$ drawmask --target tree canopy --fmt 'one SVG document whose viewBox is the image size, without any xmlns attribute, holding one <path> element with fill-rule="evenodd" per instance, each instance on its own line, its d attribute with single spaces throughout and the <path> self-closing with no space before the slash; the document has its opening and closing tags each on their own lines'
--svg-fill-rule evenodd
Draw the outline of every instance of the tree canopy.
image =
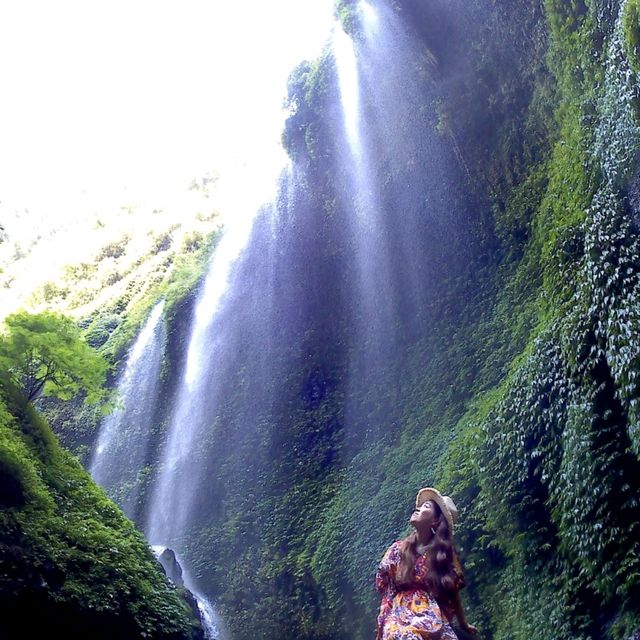
<svg viewBox="0 0 640 640">
<path fill-rule="evenodd" d="M 32 402 L 41 395 L 52 396 L 65 400 L 83 391 L 86 395 L 85 400 L 90 403 L 97 403 L 106 400 L 108 393 L 105 386 L 108 365 L 105 359 L 87 344 L 76 324 L 65 316 L 51 312 L 33 314 L 18 312 L 7 317 L 4 322 L 4 332 L 0 337 L 0 384 L 11 384 L 22 392 L 26 402 Z"/>
</svg>

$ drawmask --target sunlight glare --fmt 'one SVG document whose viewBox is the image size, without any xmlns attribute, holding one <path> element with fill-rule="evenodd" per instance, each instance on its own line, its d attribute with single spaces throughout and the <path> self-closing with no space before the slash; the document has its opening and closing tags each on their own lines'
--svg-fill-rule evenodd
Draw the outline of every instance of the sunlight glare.
<svg viewBox="0 0 640 640">
<path fill-rule="evenodd" d="M 282 108 L 289 74 L 302 60 L 316 58 L 330 35 L 333 19 L 333 0 L 249 0 L 240 4 L 219 0 L 186 0 L 182 3 L 116 0 L 102 5 L 79 0 L 29 0 L 0 4 L 0 80 L 4 96 L 0 110 L 0 225 L 4 228 L 5 242 L 0 243 L 0 274 L 3 270 L 7 312 L 23 303 L 19 299 L 55 277 L 63 266 L 91 260 L 107 235 L 140 237 L 150 231 L 142 213 L 157 210 L 180 223 L 213 203 L 227 229 L 236 218 L 248 216 L 275 191 L 274 181 L 287 160 L 280 143 L 285 114 Z M 189 183 L 213 172 L 221 176 L 211 200 L 204 202 L 201 195 L 188 190 Z M 26 248 L 30 253 L 27 263 L 18 256 Z M 96 225 L 102 225 L 100 239 L 94 238 Z M 123 208 L 133 215 L 121 216 Z"/>
</svg>

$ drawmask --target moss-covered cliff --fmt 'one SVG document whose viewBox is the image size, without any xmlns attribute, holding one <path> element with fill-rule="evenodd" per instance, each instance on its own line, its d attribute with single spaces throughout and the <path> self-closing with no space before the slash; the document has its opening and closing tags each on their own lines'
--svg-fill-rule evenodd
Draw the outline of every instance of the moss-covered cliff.
<svg viewBox="0 0 640 640">
<path fill-rule="evenodd" d="M 26 409 L 16 392 L 4 387 L 0 411 L 0 632 L 3 638 L 41 637 L 53 634 L 65 638 L 141 638 L 194 639 L 203 637 L 200 623 L 187 602 L 167 580 L 143 537 L 94 483 L 75 458 L 61 448 L 48 426 L 29 405 Z"/>
</svg>

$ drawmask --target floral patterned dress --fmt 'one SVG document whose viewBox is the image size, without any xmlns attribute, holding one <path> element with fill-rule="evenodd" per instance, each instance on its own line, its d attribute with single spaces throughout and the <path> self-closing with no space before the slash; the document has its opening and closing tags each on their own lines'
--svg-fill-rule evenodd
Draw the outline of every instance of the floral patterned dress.
<svg viewBox="0 0 640 640">
<path fill-rule="evenodd" d="M 457 640 L 457 637 L 437 602 L 427 592 L 425 582 L 427 571 L 427 560 L 425 556 L 418 555 L 414 569 L 414 579 L 409 587 L 397 588 L 395 581 L 396 572 L 401 558 L 399 542 L 394 542 L 385 553 L 376 573 L 376 587 L 382 596 L 377 625 L 377 640 Z M 460 577 L 459 588 L 464 583 Z"/>
</svg>

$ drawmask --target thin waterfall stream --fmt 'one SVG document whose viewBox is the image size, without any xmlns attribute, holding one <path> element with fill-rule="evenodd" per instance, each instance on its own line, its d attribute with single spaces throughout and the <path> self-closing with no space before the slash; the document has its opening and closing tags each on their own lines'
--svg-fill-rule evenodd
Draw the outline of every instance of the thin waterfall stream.
<svg viewBox="0 0 640 640">
<path fill-rule="evenodd" d="M 213 256 L 196 304 L 188 345 L 186 363 L 170 420 L 167 442 L 162 455 L 159 475 L 156 479 L 145 531 L 152 544 L 172 546 L 182 533 L 191 510 L 198 469 L 193 463 L 192 453 L 204 426 L 206 401 L 212 396 L 228 344 L 225 340 L 224 327 L 216 323 L 216 318 L 224 304 L 225 293 L 230 285 L 231 272 L 235 262 L 247 244 L 253 224 L 253 218 L 245 216 L 242 222 L 224 235 Z"/>
<path fill-rule="evenodd" d="M 97 442 L 89 468 L 91 474 L 95 481 L 106 489 L 110 496 L 116 500 L 128 517 L 135 520 L 139 512 L 138 503 L 140 488 L 139 476 L 147 462 L 146 457 L 152 436 L 154 410 L 157 400 L 165 337 L 162 316 L 165 301 L 160 301 L 154 306 L 127 357 L 124 370 L 117 383 L 117 392 L 123 405 L 104 419 L 101 425 Z"/>
</svg>

